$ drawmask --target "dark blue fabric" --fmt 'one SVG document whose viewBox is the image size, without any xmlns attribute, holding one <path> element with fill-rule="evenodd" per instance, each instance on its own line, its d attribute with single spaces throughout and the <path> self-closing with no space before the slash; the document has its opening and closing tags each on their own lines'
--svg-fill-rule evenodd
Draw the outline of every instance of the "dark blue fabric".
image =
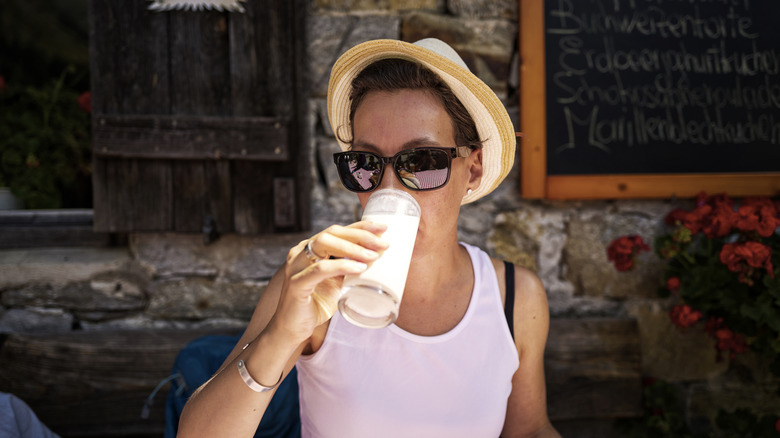
<svg viewBox="0 0 780 438">
<path fill-rule="evenodd" d="M 175 438 L 178 428 L 178 422 L 184 405 L 193 392 L 216 372 L 238 341 L 241 336 L 210 335 L 193 340 L 178 353 L 173 367 L 172 376 L 177 376 L 171 382 L 166 404 L 166 419 L 165 438 Z M 300 425 L 297 372 L 294 367 L 291 372 L 279 386 L 254 436 L 258 438 L 300 438 Z"/>
</svg>

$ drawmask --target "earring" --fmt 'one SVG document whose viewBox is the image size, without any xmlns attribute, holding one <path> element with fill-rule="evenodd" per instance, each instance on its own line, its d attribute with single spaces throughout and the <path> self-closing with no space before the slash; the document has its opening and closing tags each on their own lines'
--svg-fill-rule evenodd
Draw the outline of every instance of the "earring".
<svg viewBox="0 0 780 438">
<path fill-rule="evenodd" d="M 470 187 L 467 191 L 467 195 L 471 195 L 473 192 L 473 191 Z"/>
</svg>

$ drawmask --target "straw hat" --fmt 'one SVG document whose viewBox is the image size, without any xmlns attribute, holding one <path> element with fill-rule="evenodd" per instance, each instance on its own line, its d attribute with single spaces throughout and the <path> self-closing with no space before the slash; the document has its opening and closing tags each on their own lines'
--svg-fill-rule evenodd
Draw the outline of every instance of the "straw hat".
<svg viewBox="0 0 780 438">
<path fill-rule="evenodd" d="M 333 66 L 329 83 L 327 102 L 329 119 L 334 132 L 338 132 L 339 126 L 349 126 L 350 98 L 351 84 L 356 75 L 373 62 L 388 58 L 400 58 L 420 63 L 437 74 L 445 81 L 473 118 L 480 138 L 484 142 L 482 151 L 483 176 L 480 186 L 464 198 L 462 204 L 474 201 L 493 191 L 509 173 L 514 162 L 516 142 L 514 127 L 504 106 L 497 96 L 487 85 L 471 72 L 456 51 L 441 40 L 430 38 L 411 43 L 395 40 L 373 40 L 358 45 L 345 52 Z M 342 150 L 347 150 L 349 145 L 338 141 Z"/>
</svg>

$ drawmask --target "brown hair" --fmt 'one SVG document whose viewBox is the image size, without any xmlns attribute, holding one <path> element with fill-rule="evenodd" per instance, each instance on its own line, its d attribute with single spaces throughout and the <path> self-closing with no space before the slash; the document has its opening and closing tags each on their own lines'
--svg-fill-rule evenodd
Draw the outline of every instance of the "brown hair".
<svg viewBox="0 0 780 438">
<path fill-rule="evenodd" d="M 467 110 L 445 82 L 436 74 L 420 64 L 404 59 L 391 58 L 377 61 L 373 63 L 360 72 L 353 80 L 350 96 L 350 126 L 354 121 L 355 112 L 366 96 L 372 91 L 393 91 L 407 89 L 428 91 L 439 100 L 452 120 L 456 145 L 461 146 L 482 147 L 482 142 L 478 134 L 475 123 Z M 350 145 L 352 140 L 344 140 L 339 135 L 339 140 Z"/>
</svg>

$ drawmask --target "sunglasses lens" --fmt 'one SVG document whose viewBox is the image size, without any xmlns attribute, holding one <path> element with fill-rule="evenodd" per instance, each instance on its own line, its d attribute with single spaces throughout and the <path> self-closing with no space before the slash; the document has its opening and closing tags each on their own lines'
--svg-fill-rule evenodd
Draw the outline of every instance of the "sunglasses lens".
<svg viewBox="0 0 780 438">
<path fill-rule="evenodd" d="M 402 182 L 409 188 L 420 190 L 426 190 L 438 188 L 446 184 L 449 176 L 449 157 L 446 151 L 438 149 L 416 149 L 400 155 L 395 163 L 395 170 Z"/>
<path fill-rule="evenodd" d="M 446 184 L 449 178 L 450 168 L 450 157 L 451 151 L 437 148 L 417 148 L 403 152 L 394 156 L 394 171 L 403 184 L 407 187 L 414 190 L 427 190 L 436 189 Z M 379 185 L 383 172 L 384 162 L 381 157 L 373 153 L 356 151 L 358 152 L 345 152 L 334 154 L 335 160 L 340 178 L 343 184 L 348 190 L 356 192 L 367 192 L 373 190 Z"/>
<path fill-rule="evenodd" d="M 348 152 L 337 155 L 336 164 L 341 181 L 348 190 L 359 192 L 369 191 L 374 189 L 378 185 L 381 172 L 381 162 L 379 158 L 372 154 L 357 152 Z"/>
</svg>

